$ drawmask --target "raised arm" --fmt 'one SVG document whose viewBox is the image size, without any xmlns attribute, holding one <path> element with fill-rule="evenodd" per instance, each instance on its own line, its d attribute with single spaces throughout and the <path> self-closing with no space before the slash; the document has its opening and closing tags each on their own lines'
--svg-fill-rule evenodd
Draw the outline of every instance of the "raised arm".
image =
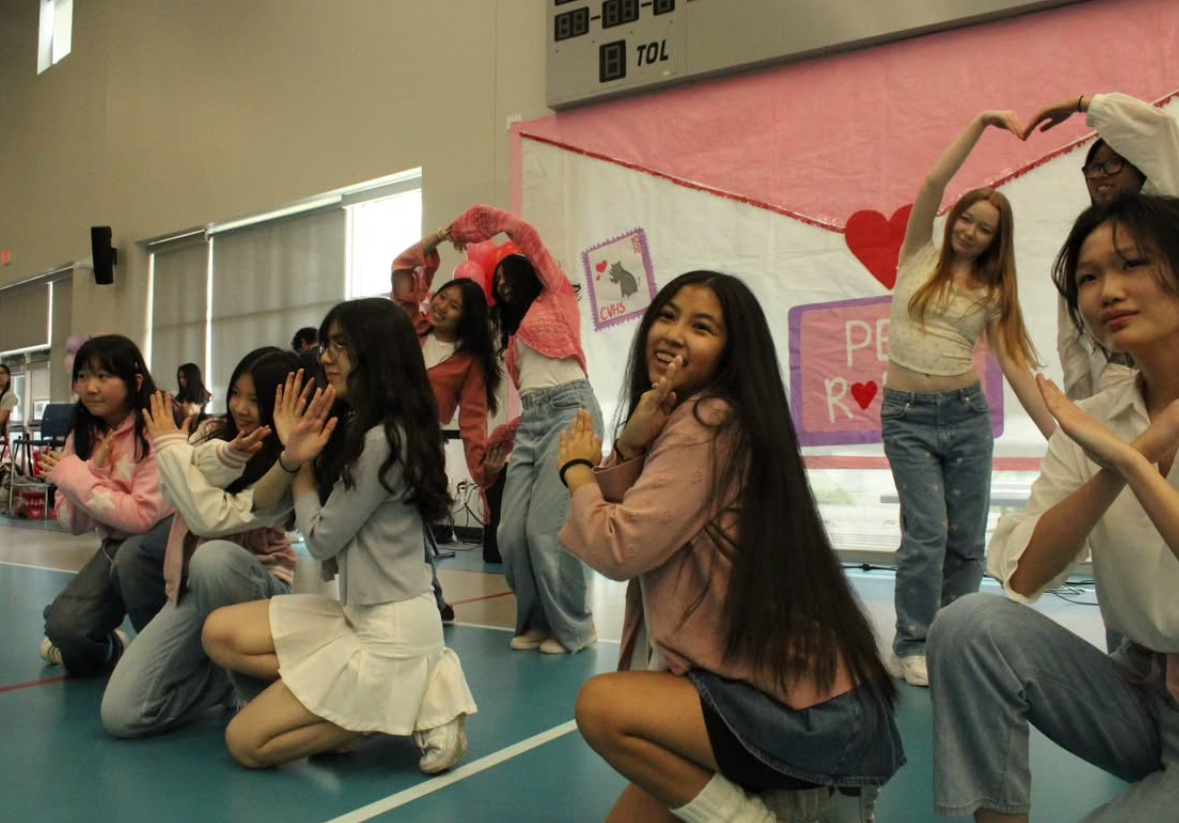
<svg viewBox="0 0 1179 823">
<path fill-rule="evenodd" d="M 899 259 L 901 264 L 932 240 L 934 221 L 949 182 L 959 170 L 969 156 L 985 129 L 990 126 L 1007 130 L 1023 139 L 1023 129 L 1015 113 L 1011 111 L 984 111 L 975 117 L 959 136 L 951 143 L 931 169 L 918 192 L 909 220 Z"/>
<path fill-rule="evenodd" d="M 544 289 L 552 292 L 572 288 L 570 282 L 555 260 L 544 245 L 538 233 L 531 224 L 507 212 L 485 205 L 475 205 L 458 217 L 450 227 L 450 236 L 456 242 L 463 244 L 482 242 L 502 232 L 518 245 L 535 269 Z"/>
<path fill-rule="evenodd" d="M 1157 107 L 1124 93 L 1071 96 L 1044 107 L 1030 122 L 1025 131 L 1025 136 L 1040 125 L 1040 131 L 1046 131 L 1080 113 L 1087 114 L 1087 124 L 1096 130 L 1114 151 L 1129 161 L 1144 174 L 1156 193 L 1174 196 L 1179 194 L 1179 122 Z"/>
</svg>

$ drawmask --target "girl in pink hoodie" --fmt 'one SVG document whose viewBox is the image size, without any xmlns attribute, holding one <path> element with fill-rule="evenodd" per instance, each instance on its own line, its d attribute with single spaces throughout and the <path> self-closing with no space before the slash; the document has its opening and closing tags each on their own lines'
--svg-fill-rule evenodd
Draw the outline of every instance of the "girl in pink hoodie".
<svg viewBox="0 0 1179 823">
<path fill-rule="evenodd" d="M 42 461 L 49 481 L 57 488 L 55 501 L 58 521 L 76 536 L 96 529 L 102 541 L 98 552 L 44 611 L 46 636 L 41 645 L 41 656 L 49 663 L 64 665 L 73 674 L 92 674 L 112 669 L 127 642 L 117 630 L 127 611 L 115 564 L 116 552 L 132 550 L 127 542 L 143 535 L 171 512 L 161 494 L 157 467 L 139 410 L 146 406 L 156 386 L 135 343 L 119 334 L 93 337 L 78 350 L 71 378 L 78 397 L 72 428 L 63 451 L 50 451 Z"/>
</svg>

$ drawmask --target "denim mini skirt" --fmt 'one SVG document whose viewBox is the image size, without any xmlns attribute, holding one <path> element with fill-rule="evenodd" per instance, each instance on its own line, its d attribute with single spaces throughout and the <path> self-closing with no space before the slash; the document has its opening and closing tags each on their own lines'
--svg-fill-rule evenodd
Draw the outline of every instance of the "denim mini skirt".
<svg viewBox="0 0 1179 823">
<path fill-rule="evenodd" d="M 750 685 L 726 679 L 707 671 L 693 670 L 688 674 L 706 704 L 714 710 L 748 753 L 774 771 L 801 782 L 834 787 L 882 786 L 906 761 L 901 738 L 889 706 L 863 687 L 804 710 L 791 709 Z"/>
</svg>

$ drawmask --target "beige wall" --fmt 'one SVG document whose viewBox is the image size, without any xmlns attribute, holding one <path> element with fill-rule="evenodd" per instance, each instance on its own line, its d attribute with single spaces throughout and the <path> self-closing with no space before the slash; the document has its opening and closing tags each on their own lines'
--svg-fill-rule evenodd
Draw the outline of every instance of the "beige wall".
<svg viewBox="0 0 1179 823">
<path fill-rule="evenodd" d="M 441 226 L 474 201 L 508 206 L 509 154 L 506 118 L 515 113 L 527 119 L 544 115 L 545 7 L 539 0 L 93 0 L 75 3 L 72 54 L 42 75 L 35 72 L 38 17 L 36 0 L 0 1 L 0 248 L 10 250 L 13 262 L 0 270 L 0 284 L 13 282 L 72 260 L 89 258 L 89 225 L 110 224 L 121 255 L 113 288 L 78 282 L 73 295 L 74 332 L 116 331 L 143 337 L 147 259 L 137 242 L 160 234 L 256 211 L 417 166 L 424 168 L 424 225 Z"/>
</svg>

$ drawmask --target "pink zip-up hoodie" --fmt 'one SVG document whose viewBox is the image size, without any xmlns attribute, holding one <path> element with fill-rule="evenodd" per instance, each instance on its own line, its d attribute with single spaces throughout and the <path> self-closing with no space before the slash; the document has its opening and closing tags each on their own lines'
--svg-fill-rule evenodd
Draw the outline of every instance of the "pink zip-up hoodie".
<svg viewBox="0 0 1179 823">
<path fill-rule="evenodd" d="M 78 535 L 95 530 L 105 539 L 119 540 L 148 531 L 160 520 L 173 512 L 161 494 L 155 455 L 150 448 L 137 461 L 135 427 L 137 412 L 132 412 L 115 430 L 98 434 L 90 459 L 84 461 L 75 454 L 73 433 L 67 439 L 63 458 L 48 475 L 48 480 L 57 487 L 56 502 L 57 520 L 73 534 Z M 108 438 L 113 438 L 109 459 L 104 467 L 94 465 L 93 456 Z"/>
</svg>

